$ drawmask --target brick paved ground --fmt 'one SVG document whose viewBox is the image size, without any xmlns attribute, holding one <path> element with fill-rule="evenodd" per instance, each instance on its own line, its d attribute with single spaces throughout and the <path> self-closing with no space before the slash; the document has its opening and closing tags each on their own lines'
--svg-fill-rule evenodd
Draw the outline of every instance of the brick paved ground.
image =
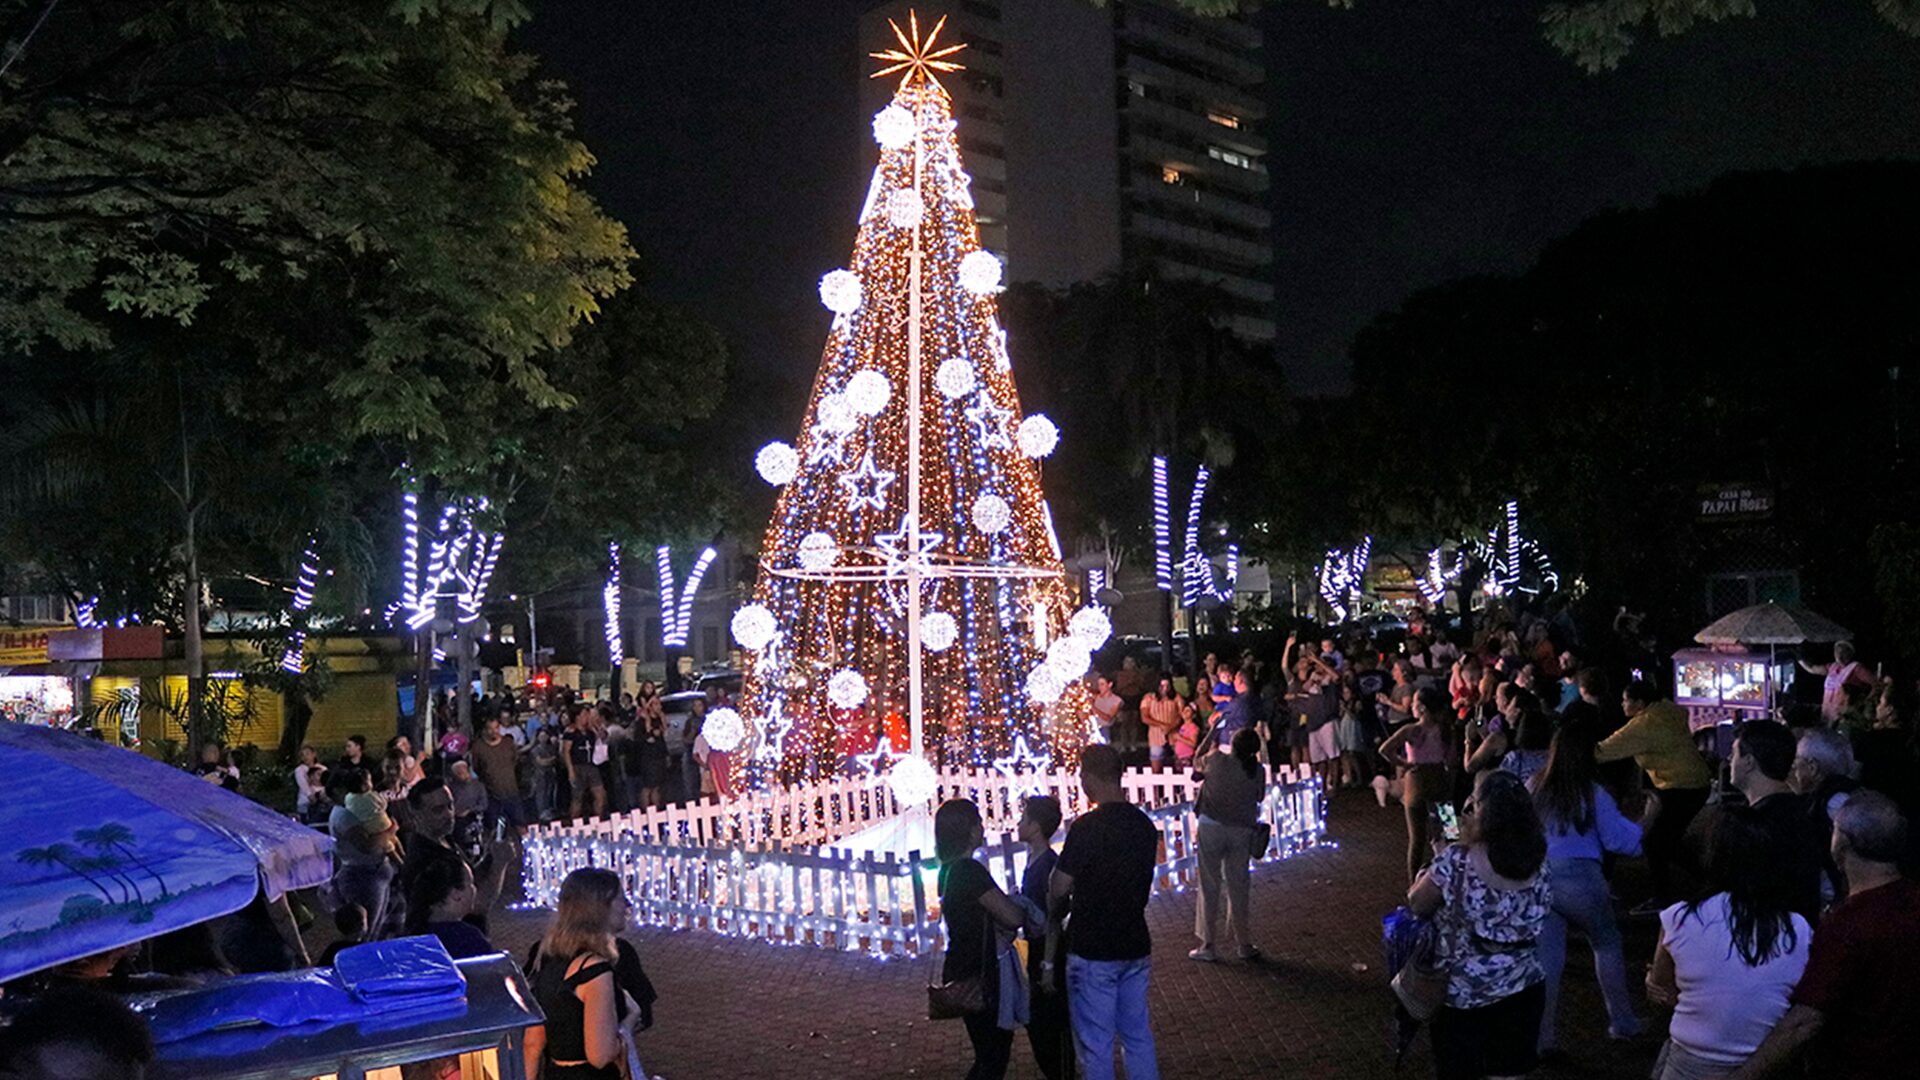
<svg viewBox="0 0 1920 1080">
<path fill-rule="evenodd" d="M 1338 846 L 1256 869 L 1253 888 L 1255 935 L 1270 959 L 1258 965 L 1196 963 L 1188 960 L 1195 898 L 1182 894 L 1155 899 L 1148 913 L 1155 944 L 1151 1008 L 1163 1075 L 1169 1078 L 1392 1077 L 1390 1002 L 1380 953 L 1379 918 L 1402 898 L 1404 835 L 1398 806 L 1382 810 L 1364 792 L 1336 798 L 1329 825 Z M 961 1077 L 969 1058 L 961 1025 L 924 1020 L 925 965 L 717 938 L 704 933 L 639 930 L 631 933 L 662 996 L 655 1029 L 641 1037 L 647 1068 L 672 1080 L 747 1077 L 853 1080 L 902 1077 Z M 1562 1009 L 1561 1040 L 1568 1057 L 1534 1074 L 1551 1078 L 1646 1077 L 1659 1037 L 1628 1045 L 1606 1042 L 1601 1007 L 1584 946 L 1574 944 Z M 540 912 L 497 914 L 494 941 L 521 956 L 544 922 Z M 1652 948 L 1650 923 L 1628 927 L 1629 970 L 1636 984 Z M 1399 1076 L 1430 1077 L 1430 1054 L 1423 1035 Z M 1037 1078 L 1022 1032 L 1016 1039 L 1013 1077 Z"/>
</svg>

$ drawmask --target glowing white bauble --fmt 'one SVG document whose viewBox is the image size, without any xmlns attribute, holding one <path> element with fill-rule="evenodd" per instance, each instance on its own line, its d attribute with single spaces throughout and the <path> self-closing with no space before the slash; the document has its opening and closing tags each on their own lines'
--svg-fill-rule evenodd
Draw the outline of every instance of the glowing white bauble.
<svg viewBox="0 0 1920 1080">
<path fill-rule="evenodd" d="M 964 290 L 977 295 L 986 295 L 1000 291 L 1003 269 L 1000 260 L 988 251 L 973 251 L 962 258 L 958 272 L 958 282 Z"/>
<path fill-rule="evenodd" d="M 701 728 L 701 733 L 711 750 L 725 753 L 731 752 L 740 746 L 746 735 L 746 724 L 738 712 L 728 706 L 715 709 L 708 714 Z"/>
<path fill-rule="evenodd" d="M 902 149 L 911 143 L 916 133 L 917 124 L 913 113 L 898 105 L 890 104 L 875 114 L 872 124 L 873 137 L 881 147 L 888 150 Z"/>
<path fill-rule="evenodd" d="M 931 652 L 941 652 L 951 646 L 957 638 L 958 627 L 955 618 L 946 612 L 935 611 L 923 614 L 920 624 L 920 633 L 922 645 Z"/>
<path fill-rule="evenodd" d="M 868 696 L 868 686 L 863 676 L 857 671 L 850 669 L 842 669 L 830 677 L 827 683 L 827 697 L 831 704 L 840 709 L 850 709 L 857 708 L 865 702 Z"/>
<path fill-rule="evenodd" d="M 1025 680 L 1025 689 L 1029 699 L 1042 704 L 1051 704 L 1057 701 L 1066 690 L 1066 682 L 1054 668 L 1044 663 L 1035 668 Z"/>
<path fill-rule="evenodd" d="M 858 427 L 858 415 L 844 393 L 834 392 L 821 397 L 815 420 L 823 431 L 833 434 L 850 434 Z"/>
<path fill-rule="evenodd" d="M 891 393 L 890 383 L 884 374 L 874 369 L 863 369 L 852 375 L 842 393 L 857 414 L 869 417 L 876 416 L 884 410 Z"/>
<path fill-rule="evenodd" d="M 1005 530 L 1011 522 L 1011 508 L 1003 497 L 989 493 L 980 496 L 972 503 L 971 514 L 974 525 L 983 532 L 990 534 L 997 534 Z"/>
<path fill-rule="evenodd" d="M 1056 448 L 1059 438 L 1058 428 L 1044 414 L 1034 414 L 1024 419 L 1016 429 L 1015 441 L 1021 453 L 1030 458 L 1045 458 Z"/>
<path fill-rule="evenodd" d="M 942 394 L 950 399 L 958 399 L 972 392 L 977 384 L 977 374 L 973 365 L 965 358 L 956 356 L 943 361 L 937 369 L 935 378 L 936 386 Z"/>
<path fill-rule="evenodd" d="M 803 569 L 810 571 L 822 571 L 834 565 L 839 553 L 839 546 L 831 535 L 817 531 L 808 534 L 802 538 L 797 549 L 797 557 Z"/>
<path fill-rule="evenodd" d="M 917 227 L 923 218 L 924 205 L 920 196 L 910 189 L 899 189 L 889 194 L 886 203 L 886 211 L 888 219 L 895 227 L 906 229 Z"/>
<path fill-rule="evenodd" d="M 782 486 L 792 481 L 797 474 L 800 461 L 797 451 L 785 442 L 775 441 L 764 446 L 756 455 L 755 466 L 758 473 L 768 484 Z"/>
<path fill-rule="evenodd" d="M 836 269 L 823 276 L 819 284 L 819 295 L 824 305 L 838 315 L 848 315 L 858 309 L 862 301 L 863 289 L 859 276 L 847 269 Z"/>
<path fill-rule="evenodd" d="M 759 604 L 749 604 L 739 609 L 732 617 L 730 626 L 733 637 L 742 647 L 750 651 L 758 652 L 772 640 L 777 631 L 775 615 L 766 606 Z"/>
<path fill-rule="evenodd" d="M 1089 649 L 1097 648 L 1108 640 L 1112 632 L 1112 623 L 1108 615 L 1098 608 L 1091 607 L 1078 610 L 1069 621 L 1069 635 L 1085 643 Z"/>
<path fill-rule="evenodd" d="M 1085 642 L 1070 635 L 1056 640 L 1049 645 L 1046 658 L 1046 666 L 1053 669 L 1065 679 L 1078 678 L 1087 671 L 1091 663 L 1090 652 Z"/>
<path fill-rule="evenodd" d="M 900 803 L 913 806 L 922 805 L 932 800 L 937 793 L 938 785 L 937 775 L 932 767 L 924 758 L 917 756 L 907 756 L 894 763 L 887 774 L 887 781 L 889 788 Z"/>
</svg>

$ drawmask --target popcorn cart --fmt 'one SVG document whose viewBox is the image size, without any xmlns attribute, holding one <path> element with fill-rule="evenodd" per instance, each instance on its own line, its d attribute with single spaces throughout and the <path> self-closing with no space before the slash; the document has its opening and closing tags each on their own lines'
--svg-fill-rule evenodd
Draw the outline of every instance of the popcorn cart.
<svg viewBox="0 0 1920 1080">
<path fill-rule="evenodd" d="M 1710 737 L 1712 751 L 1722 759 L 1730 752 L 1732 727 L 1736 722 L 1780 716 L 1793 705 L 1790 693 L 1801 644 L 1846 640 L 1850 635 L 1845 628 L 1814 612 L 1769 601 L 1730 613 L 1696 633 L 1694 640 L 1707 648 L 1682 650 L 1673 657 L 1674 701 L 1687 709 L 1697 742 Z"/>
<path fill-rule="evenodd" d="M 1771 717 L 1774 701 L 1794 679 L 1794 661 L 1780 658 L 1770 651 L 1761 653 L 1739 645 L 1681 650 L 1673 655 L 1674 701 L 1688 710 L 1691 728 L 1696 732 L 1720 725 Z"/>
</svg>

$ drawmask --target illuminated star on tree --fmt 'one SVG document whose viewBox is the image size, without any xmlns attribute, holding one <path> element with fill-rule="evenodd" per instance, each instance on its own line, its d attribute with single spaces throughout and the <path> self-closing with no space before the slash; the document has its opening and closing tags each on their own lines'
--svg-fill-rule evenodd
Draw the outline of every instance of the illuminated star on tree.
<svg viewBox="0 0 1920 1080">
<path fill-rule="evenodd" d="M 907 535 L 907 522 L 903 516 L 901 527 L 892 533 L 875 533 L 874 541 L 883 553 L 883 559 L 889 577 L 905 575 L 911 566 L 917 563 L 924 570 L 931 564 L 931 552 L 943 542 L 945 534 L 925 529 L 918 530 L 910 547 Z"/>
<path fill-rule="evenodd" d="M 900 755 L 893 750 L 889 736 L 882 734 L 871 753 L 850 755 L 850 760 L 856 768 L 869 777 L 877 777 L 881 775 L 880 767 L 883 762 L 890 764 L 899 759 Z"/>
<path fill-rule="evenodd" d="M 1051 763 L 1051 755 L 1044 750 L 1036 752 L 1031 748 L 1024 734 L 1015 734 L 1009 753 L 991 764 L 992 769 L 1009 778 L 1024 774 L 1039 774 L 1044 772 Z"/>
<path fill-rule="evenodd" d="M 887 492 L 897 475 L 894 471 L 878 468 L 870 450 L 865 454 L 859 467 L 852 472 L 840 477 L 839 482 L 847 494 L 849 512 L 857 512 L 868 508 L 882 512 L 887 506 Z"/>
<path fill-rule="evenodd" d="M 808 451 L 808 464 L 813 465 L 828 461 L 838 465 L 844 465 L 844 451 L 847 432 L 828 432 L 817 424 L 812 428 L 814 437 Z"/>
<path fill-rule="evenodd" d="M 780 706 L 774 705 L 762 719 L 759 745 L 755 752 L 755 760 L 776 765 L 783 757 L 785 740 L 793 725 Z"/>
<path fill-rule="evenodd" d="M 982 392 L 975 403 L 963 410 L 965 416 L 975 427 L 981 447 L 989 449 L 1013 450 L 1013 444 L 1007 428 L 1013 415 L 1012 410 L 999 407 L 988 394 Z"/>
<path fill-rule="evenodd" d="M 889 62 L 889 66 L 873 73 L 870 78 L 880 78 L 905 70 L 901 83 L 901 89 L 916 81 L 925 81 L 940 87 L 935 73 L 964 70 L 961 64 L 943 59 L 966 47 L 963 43 L 936 48 L 936 41 L 946 21 L 944 14 L 924 39 L 920 39 L 916 13 L 909 10 L 910 28 L 904 33 L 894 20 L 888 19 L 900 47 L 868 54 L 873 58 Z"/>
</svg>

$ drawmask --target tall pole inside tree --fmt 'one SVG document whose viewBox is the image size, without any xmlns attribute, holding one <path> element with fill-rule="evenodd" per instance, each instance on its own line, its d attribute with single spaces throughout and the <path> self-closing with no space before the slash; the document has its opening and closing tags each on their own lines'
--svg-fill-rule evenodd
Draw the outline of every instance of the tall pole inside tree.
<svg viewBox="0 0 1920 1080">
<path fill-rule="evenodd" d="M 925 214 L 914 227 L 909 259 L 908 384 L 908 466 L 907 517 L 903 528 L 906 549 L 910 554 L 907 564 L 907 615 L 909 678 L 909 726 L 911 754 L 923 755 L 923 651 L 921 639 L 921 590 L 922 576 L 920 539 L 922 348 L 922 232 L 925 225 Z M 915 100 L 913 190 L 916 203 L 922 203 L 924 144 L 922 139 L 924 95 Z"/>
<path fill-rule="evenodd" d="M 478 617 L 472 619 L 462 618 L 458 621 L 454 639 L 458 652 L 458 665 L 459 682 L 456 699 L 456 728 L 463 733 L 472 733 L 472 697 L 471 688 L 475 671 L 475 653 L 477 643 L 473 631 L 478 624 Z"/>
</svg>

